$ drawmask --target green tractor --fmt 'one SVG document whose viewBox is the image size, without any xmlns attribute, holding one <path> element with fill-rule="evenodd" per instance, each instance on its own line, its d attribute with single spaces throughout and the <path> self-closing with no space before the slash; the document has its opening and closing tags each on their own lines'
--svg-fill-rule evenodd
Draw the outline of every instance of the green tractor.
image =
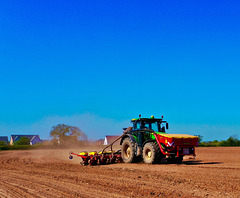
<svg viewBox="0 0 240 198">
<path fill-rule="evenodd" d="M 142 118 L 139 114 L 139 118 L 133 119 L 131 121 L 133 125 L 132 127 L 124 128 L 124 132 L 121 138 L 120 144 L 121 146 L 121 155 L 124 163 L 131 163 L 136 161 L 140 158 L 147 164 L 159 163 L 162 159 L 166 159 L 169 162 L 177 163 L 181 163 L 185 155 L 191 155 L 195 157 L 195 146 L 198 146 L 198 137 L 196 136 L 181 134 L 167 134 L 166 131 L 168 128 L 168 123 L 161 118 L 155 118 L 152 115 L 151 118 Z"/>
</svg>

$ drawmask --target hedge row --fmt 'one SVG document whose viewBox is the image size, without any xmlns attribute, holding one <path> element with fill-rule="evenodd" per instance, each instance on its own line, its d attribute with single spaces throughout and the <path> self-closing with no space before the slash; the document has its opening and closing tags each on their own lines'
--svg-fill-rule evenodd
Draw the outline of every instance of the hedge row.
<svg viewBox="0 0 240 198">
<path fill-rule="evenodd" d="M 3 150 L 28 150 L 35 149 L 44 148 L 48 149 L 52 147 L 51 145 L 44 145 L 38 144 L 36 145 L 0 145 L 0 151 Z"/>
<path fill-rule="evenodd" d="M 81 145 L 80 147 L 80 145 L 76 147 L 72 146 L 56 145 L 49 145 L 38 144 L 34 145 L 0 145 L 0 151 L 7 150 L 26 150 L 43 149 L 65 149 L 76 148 L 74 147 L 78 148 L 81 147 L 81 146 L 85 148 L 87 146 L 85 145 Z M 99 147 L 102 149 L 102 148 L 100 145 Z"/>
<path fill-rule="evenodd" d="M 0 145 L 0 150 L 28 150 L 32 148 L 32 146 L 30 145 L 2 145 L 1 147 Z"/>
<path fill-rule="evenodd" d="M 199 146 L 202 147 L 239 147 L 240 145 L 240 140 L 237 140 L 239 139 L 235 136 L 230 136 L 227 140 L 221 141 L 216 140 L 212 141 L 206 141 L 200 142 Z"/>
</svg>

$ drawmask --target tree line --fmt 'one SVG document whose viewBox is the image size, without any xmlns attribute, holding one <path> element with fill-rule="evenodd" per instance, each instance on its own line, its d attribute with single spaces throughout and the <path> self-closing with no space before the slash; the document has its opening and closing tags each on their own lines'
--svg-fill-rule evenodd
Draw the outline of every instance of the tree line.
<svg viewBox="0 0 240 198">
<path fill-rule="evenodd" d="M 219 140 L 209 141 L 202 141 L 203 137 L 204 136 L 198 135 L 199 139 L 199 146 L 202 147 L 225 147 L 240 146 L 240 141 L 237 136 L 230 136 L 227 140 L 217 141 Z"/>
<path fill-rule="evenodd" d="M 86 134 L 80 129 L 78 127 L 64 124 L 59 124 L 57 125 L 52 127 L 50 134 L 51 140 L 43 143 L 39 143 L 38 145 L 34 145 L 30 146 L 30 140 L 26 137 L 21 137 L 18 141 L 14 142 L 14 145 L 6 145 L 6 143 L 2 141 L 0 141 L 0 150 L 18 149 L 25 148 L 25 147 L 29 149 L 33 148 L 34 147 L 40 147 L 44 145 L 47 146 L 54 146 L 63 147 L 88 145 L 88 138 Z M 240 146 L 240 141 L 237 136 L 231 136 L 226 140 L 220 141 L 216 140 L 212 141 L 202 141 L 203 137 L 204 136 L 198 135 L 199 139 L 199 146 L 202 147 L 221 147 Z"/>
<path fill-rule="evenodd" d="M 11 145 L 10 144 L 3 141 L 0 141 L 0 150 L 16 150 L 40 148 L 44 147 L 47 148 L 57 147 L 62 148 L 60 147 L 78 146 L 87 145 L 88 143 L 88 138 L 86 134 L 80 129 L 78 127 L 64 124 L 59 124 L 57 125 L 52 127 L 50 134 L 51 140 L 44 141 L 36 144 L 34 145 L 30 145 L 30 139 L 27 137 L 21 137 Z"/>
</svg>

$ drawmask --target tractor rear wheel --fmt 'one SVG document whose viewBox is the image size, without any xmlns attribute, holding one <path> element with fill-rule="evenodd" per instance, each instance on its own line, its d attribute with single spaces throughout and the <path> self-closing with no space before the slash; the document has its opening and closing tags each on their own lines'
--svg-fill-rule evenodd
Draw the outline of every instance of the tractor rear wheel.
<svg viewBox="0 0 240 198">
<path fill-rule="evenodd" d="M 143 148 L 142 157 L 144 162 L 148 164 L 152 164 L 160 162 L 161 158 L 161 154 L 160 149 L 157 143 L 151 142 L 149 142 L 145 144 Z"/>
<path fill-rule="evenodd" d="M 122 156 L 123 162 L 127 163 L 131 163 L 135 161 L 136 156 L 135 155 L 135 143 L 130 140 L 130 138 L 125 138 L 123 141 L 121 150 L 121 154 Z"/>
</svg>

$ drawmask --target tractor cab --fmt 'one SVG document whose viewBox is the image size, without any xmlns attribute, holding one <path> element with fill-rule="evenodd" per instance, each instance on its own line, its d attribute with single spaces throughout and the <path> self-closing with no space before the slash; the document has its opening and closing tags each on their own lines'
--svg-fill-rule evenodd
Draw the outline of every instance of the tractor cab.
<svg viewBox="0 0 240 198">
<path fill-rule="evenodd" d="M 132 119 L 131 121 L 133 124 L 133 130 L 152 130 L 156 132 L 161 132 L 165 133 L 168 128 L 168 123 L 165 121 L 163 121 L 163 117 L 162 115 L 162 119 L 155 119 L 154 116 L 151 116 L 151 118 L 141 118 L 141 115 L 139 115 L 139 118 Z"/>
</svg>

